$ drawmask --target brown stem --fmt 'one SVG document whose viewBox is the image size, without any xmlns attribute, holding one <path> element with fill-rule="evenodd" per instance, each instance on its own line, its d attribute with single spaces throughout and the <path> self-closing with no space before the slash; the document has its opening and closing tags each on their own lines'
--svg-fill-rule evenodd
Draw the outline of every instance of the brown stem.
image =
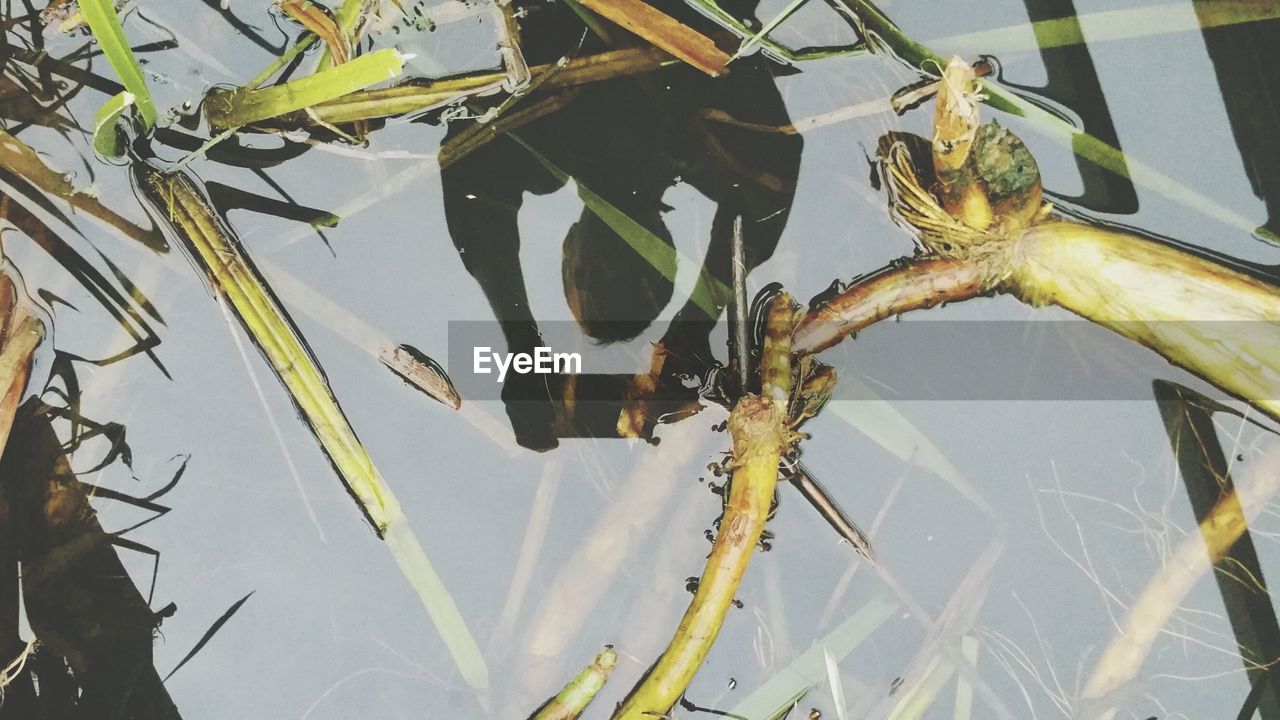
<svg viewBox="0 0 1280 720">
<path fill-rule="evenodd" d="M 950 258 L 929 257 L 888 266 L 856 281 L 844 292 L 822 306 L 809 312 L 797 327 L 793 336 L 793 350 L 798 354 L 813 354 L 832 347 L 845 337 L 881 320 L 913 310 L 930 308 L 942 303 L 970 299 L 984 294 L 980 269 L 974 264 Z"/>
</svg>

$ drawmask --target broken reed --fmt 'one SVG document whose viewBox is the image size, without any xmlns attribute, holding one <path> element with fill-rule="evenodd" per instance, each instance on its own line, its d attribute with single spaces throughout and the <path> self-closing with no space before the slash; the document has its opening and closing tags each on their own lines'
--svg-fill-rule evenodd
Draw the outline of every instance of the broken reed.
<svg viewBox="0 0 1280 720">
<path fill-rule="evenodd" d="M 550 699 L 533 714 L 529 720 L 574 720 L 580 715 L 604 686 L 617 663 L 617 654 L 612 645 L 607 645 L 596 657 L 591 664 L 586 667 L 555 696 Z"/>
<path fill-rule="evenodd" d="M 267 283 L 243 249 L 238 238 L 215 211 L 193 181 L 183 172 L 165 173 L 137 159 L 133 164 L 136 180 L 144 196 L 169 223 L 174 234 L 188 250 L 194 263 L 202 270 L 220 301 L 227 302 L 290 394 L 291 399 L 378 536 L 385 539 L 394 559 L 422 602 L 468 685 L 483 693 L 489 688 L 487 666 L 457 607 L 408 524 L 393 493 L 382 478 L 340 408 L 319 365 Z"/>
</svg>

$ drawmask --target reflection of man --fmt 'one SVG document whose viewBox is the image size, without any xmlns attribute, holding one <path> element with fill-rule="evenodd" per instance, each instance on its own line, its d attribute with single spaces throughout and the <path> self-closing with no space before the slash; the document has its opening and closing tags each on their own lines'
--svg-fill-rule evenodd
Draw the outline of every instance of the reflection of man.
<svg viewBox="0 0 1280 720">
<path fill-rule="evenodd" d="M 530 311 L 520 264 L 517 216 L 525 192 L 548 194 L 564 185 L 522 142 L 660 239 L 661 247 L 643 257 L 588 208 L 567 232 L 562 249 L 565 299 L 583 332 L 601 343 L 638 337 L 672 299 L 675 254 L 671 236 L 662 219 L 664 193 L 678 181 L 687 182 L 717 204 L 703 275 L 727 286 L 731 276 L 731 228 L 735 215 L 743 216 L 747 269 L 753 268 L 772 254 L 791 207 L 802 144 L 801 138 L 705 119 L 709 110 L 745 123 L 778 126 L 790 122 L 766 60 L 753 56 L 733 63 L 729 74 L 716 80 L 684 65 L 641 76 L 620 78 L 586 86 L 566 108 L 516 129 L 519 141 L 503 135 L 445 169 L 442 178 L 448 227 L 466 268 L 478 280 L 503 330 L 509 352 L 528 352 L 540 343 L 538 327 Z M 522 11 L 521 40 L 529 64 L 553 62 L 562 56 L 608 49 L 565 4 L 515 0 Z M 707 339 L 716 319 L 689 299 L 662 340 L 667 353 L 664 375 L 704 375 L 713 359 Z M 502 393 L 520 443 L 542 450 L 555 445 L 545 376 L 525 375 L 508 380 Z M 655 0 L 653 5 L 702 31 L 712 30 L 677 0 Z M 744 17 L 754 10 L 755 2 L 722 3 Z M 713 292 L 716 317 L 730 298 Z M 615 41 L 635 40 L 611 25 Z M 464 128 L 453 125 L 450 136 Z"/>
</svg>

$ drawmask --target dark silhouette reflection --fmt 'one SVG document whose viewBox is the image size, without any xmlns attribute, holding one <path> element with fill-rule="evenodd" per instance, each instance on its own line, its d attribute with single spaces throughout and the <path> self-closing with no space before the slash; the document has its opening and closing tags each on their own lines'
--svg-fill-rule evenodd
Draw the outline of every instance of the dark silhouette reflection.
<svg viewBox="0 0 1280 720">
<path fill-rule="evenodd" d="M 1252 718 L 1256 710 L 1263 720 L 1280 719 L 1280 681 L 1273 671 L 1273 665 L 1280 656 L 1280 629 L 1251 532 L 1245 532 L 1216 564 L 1214 573 L 1252 690 L 1247 701 L 1251 709 L 1241 711 L 1237 717 Z M 1175 383 L 1158 380 L 1153 383 L 1153 392 L 1197 523 L 1201 523 L 1225 494 L 1234 491 L 1228 460 L 1219 442 L 1212 414 L 1219 411 L 1232 412 L 1203 395 Z"/>
<path fill-rule="evenodd" d="M 6 664 L 21 654 L 27 644 L 19 638 L 18 562 L 22 562 L 22 600 L 32 631 L 39 642 L 23 668 L 3 690 L 0 718 L 18 720 L 72 719 L 99 720 L 175 720 L 180 717 L 152 663 L 152 643 L 161 618 L 172 611 L 172 607 L 154 613 L 121 564 L 113 542 L 128 542 L 104 531 L 52 425 L 48 407 L 33 398 L 20 407 L 0 463 L 0 613 L 0 655 Z"/>
<path fill-rule="evenodd" d="M 723 291 L 731 282 L 731 235 L 734 216 L 744 216 L 745 263 L 749 271 L 772 255 L 791 207 L 803 141 L 798 137 L 706 120 L 707 111 L 726 113 L 741 122 L 775 126 L 790 123 L 768 62 L 755 56 L 733 63 L 729 75 L 715 80 L 683 65 L 648 74 L 587 85 L 566 107 L 503 135 L 444 169 L 443 190 L 449 231 L 468 271 L 477 279 L 502 327 L 509 352 L 527 352 L 541 343 L 537 322 L 530 310 L 519 257 L 520 239 L 516 221 L 525 193 L 549 194 L 566 183 L 546 166 L 549 162 L 653 234 L 662 245 L 642 256 L 588 207 L 565 233 L 562 264 L 565 298 L 584 334 L 603 344 L 638 337 L 671 301 L 676 258 L 671 235 L 662 218 L 664 193 L 683 180 L 717 204 L 703 267 L 703 281 L 716 280 Z M 524 13 L 520 33 L 529 64 L 552 62 L 565 55 L 602 51 L 638 40 L 608 24 L 612 46 L 593 34 L 566 5 L 516 1 Z M 666 380 L 703 376 L 714 362 L 707 338 L 731 293 L 711 292 L 713 314 L 687 298 L 661 341 L 667 353 L 660 374 Z M 502 394 L 520 444 L 545 450 L 556 445 L 551 398 L 561 394 L 547 376 L 519 375 L 506 380 Z M 706 33 L 712 30 L 679 1 L 652 4 Z M 754 1 L 724 4 L 745 17 L 754 11 Z M 449 137 L 457 137 L 470 123 L 451 123 Z"/>
<path fill-rule="evenodd" d="M 1032 91 L 1071 109 L 1079 116 L 1083 130 L 1117 148 L 1121 148 L 1087 44 L 1081 43 L 1056 47 L 1042 47 L 1040 51 L 1047 77 L 1046 86 Z M 1106 169 L 1077 154 L 1083 189 L 1079 197 L 1063 199 L 1091 210 L 1117 214 L 1131 214 L 1138 210 L 1137 192 L 1128 178 Z M 1077 9 L 1073 0 L 1024 0 L 1030 21 L 1057 20 L 1074 23 L 1078 31 Z M 1043 30 L 1033 24 L 1039 41 Z"/>
<path fill-rule="evenodd" d="M 1193 5 L 1204 26 L 1202 32 L 1206 46 L 1216 71 L 1222 96 L 1233 134 L 1254 193 L 1265 202 L 1268 218 L 1263 227 L 1275 239 L 1280 237 L 1280 71 L 1280 20 L 1267 20 L 1211 28 L 1220 12 L 1212 0 L 1193 0 Z"/>
</svg>

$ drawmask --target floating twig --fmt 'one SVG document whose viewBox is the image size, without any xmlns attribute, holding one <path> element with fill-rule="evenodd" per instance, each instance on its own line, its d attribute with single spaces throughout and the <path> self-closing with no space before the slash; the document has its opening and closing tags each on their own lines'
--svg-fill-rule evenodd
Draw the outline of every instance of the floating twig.
<svg viewBox="0 0 1280 720">
<path fill-rule="evenodd" d="M 381 362 L 408 383 L 434 399 L 456 410 L 462 406 L 462 400 L 455 387 L 445 371 L 437 362 L 412 346 L 403 344 L 395 348 L 386 348 L 380 353 L 379 358 Z"/>
</svg>

